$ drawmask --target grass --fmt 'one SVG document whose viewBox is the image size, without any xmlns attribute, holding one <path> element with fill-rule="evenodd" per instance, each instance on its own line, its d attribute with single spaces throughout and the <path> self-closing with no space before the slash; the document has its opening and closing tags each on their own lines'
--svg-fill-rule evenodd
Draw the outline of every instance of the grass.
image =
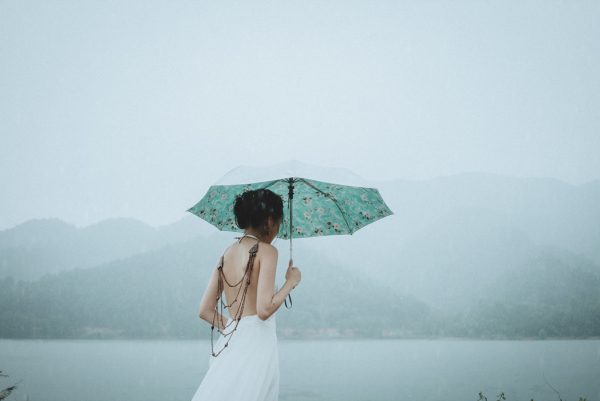
<svg viewBox="0 0 600 401">
<path fill-rule="evenodd" d="M 18 385 L 14 384 L 10 386 L 0 390 L 0 400 L 3 400 L 7 398 L 17 387 L 17 386 Z M 0 371 L 0 377 L 8 377 L 8 375 L 2 373 L 4 372 Z"/>
<path fill-rule="evenodd" d="M 502 401 L 507 399 L 503 391 L 500 394 L 496 396 L 496 401 Z M 477 401 L 488 401 L 488 398 L 482 393 L 484 392 L 480 392 L 478 393 L 479 397 Z M 582 397 L 579 397 L 578 401 L 586 401 L 586 398 Z M 559 401 L 564 401 L 560 395 L 558 395 L 559 399 Z M 534 401 L 533 397 L 530 401 Z"/>
</svg>

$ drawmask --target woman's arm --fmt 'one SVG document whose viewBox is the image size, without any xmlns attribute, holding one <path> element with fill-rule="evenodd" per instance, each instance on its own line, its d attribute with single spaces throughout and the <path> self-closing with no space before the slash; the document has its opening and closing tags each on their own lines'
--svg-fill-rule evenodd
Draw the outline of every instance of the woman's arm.
<svg viewBox="0 0 600 401">
<path fill-rule="evenodd" d="M 270 245 L 263 248 L 264 252 L 261 259 L 260 270 L 257 287 L 257 311 L 258 317 L 262 320 L 268 319 L 272 314 L 276 312 L 292 289 L 296 285 L 288 279 L 278 292 L 274 293 L 275 280 L 278 254 L 277 248 Z"/>
<path fill-rule="evenodd" d="M 217 268 L 219 265 L 218 263 L 213 270 L 213 271 L 201 300 L 198 313 L 200 318 L 212 325 L 213 322 L 214 312 L 217 305 L 218 287 L 219 272 Z M 226 316 L 217 313 L 215 325 L 221 331 L 227 323 L 228 319 Z"/>
</svg>

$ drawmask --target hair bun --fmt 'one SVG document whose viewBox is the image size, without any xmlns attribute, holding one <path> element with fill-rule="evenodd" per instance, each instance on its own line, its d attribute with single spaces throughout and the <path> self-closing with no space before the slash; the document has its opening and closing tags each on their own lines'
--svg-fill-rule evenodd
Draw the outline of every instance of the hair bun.
<svg viewBox="0 0 600 401">
<path fill-rule="evenodd" d="M 268 217 L 271 217 L 278 222 L 283 216 L 283 202 L 281 197 L 268 189 L 258 189 L 256 190 L 247 190 L 236 196 L 234 207 L 234 212 L 236 223 L 240 229 L 244 229 L 251 227 L 261 230 L 264 230 Z"/>
</svg>

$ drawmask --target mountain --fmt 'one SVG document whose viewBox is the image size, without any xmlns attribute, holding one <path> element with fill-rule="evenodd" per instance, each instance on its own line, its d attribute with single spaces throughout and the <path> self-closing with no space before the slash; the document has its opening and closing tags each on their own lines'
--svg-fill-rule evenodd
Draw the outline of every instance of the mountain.
<svg viewBox="0 0 600 401">
<path fill-rule="evenodd" d="M 65 271 L 77 268 L 89 268 L 100 264 L 156 249 L 167 244 L 183 241 L 201 234 L 206 231 L 198 222 L 199 218 L 189 215 L 172 224 L 158 228 L 152 227 L 134 218 L 118 218 L 108 219 L 81 229 L 57 219 L 38 219 L 30 220 L 12 228 L 0 232 L 0 278 L 10 276 L 15 279 L 35 280 L 47 273 Z"/>
<path fill-rule="evenodd" d="M 464 173 L 425 180 L 399 180 L 372 182 L 395 214 L 363 228 L 351 236 L 313 239 L 304 239 L 296 243 L 308 242 L 308 249 L 320 250 L 338 258 L 343 264 L 360 269 L 362 264 L 354 262 L 364 257 L 357 249 L 377 254 L 379 265 L 397 267 L 399 263 L 398 244 L 402 244 L 403 252 L 411 253 L 411 259 L 400 260 L 405 267 L 422 263 L 412 259 L 412 248 L 436 252 L 438 244 L 442 247 L 469 233 L 465 231 L 465 223 L 470 226 L 469 230 L 485 235 L 488 230 L 510 231 L 525 241 L 540 245 L 548 244 L 562 247 L 587 257 L 600 265 L 600 179 L 576 186 L 555 179 L 509 177 L 486 173 Z M 0 278 L 10 276 L 16 279 L 36 279 L 48 272 L 57 272 L 80 267 L 84 268 L 158 248 L 166 244 L 187 240 L 199 235 L 212 235 L 218 230 L 195 216 L 188 214 L 173 224 L 153 228 L 135 219 L 120 218 L 109 219 L 91 226 L 79 228 L 56 219 L 36 219 L 0 232 Z M 483 241 L 472 249 L 487 247 Z"/>
<path fill-rule="evenodd" d="M 292 293 L 293 307 L 289 310 L 282 306 L 276 315 L 278 335 L 284 338 L 339 337 L 425 337 L 446 336 L 494 338 L 547 337 L 575 337 L 600 336 L 600 276 L 595 271 L 597 267 L 576 255 L 553 248 L 548 248 L 539 254 L 501 272 L 488 285 L 471 279 L 465 291 L 472 301 L 463 309 L 440 310 L 391 286 L 378 284 L 366 275 L 349 269 L 328 255 L 315 252 L 305 255 L 302 282 Z M 17 281 L 11 278 L 0 279 L 0 338 L 210 338 L 209 325 L 197 317 L 198 306 L 210 274 L 221 254 L 214 249 L 225 249 L 224 239 L 199 237 L 94 267 L 46 275 L 37 281 Z M 277 284 L 284 281 L 286 261 L 283 257 L 278 263 Z"/>
<path fill-rule="evenodd" d="M 512 177 L 486 173 L 470 172 L 420 181 L 396 180 L 382 183 L 380 193 L 390 201 L 389 205 L 396 214 L 396 232 L 400 232 L 403 238 L 411 237 L 412 233 L 434 224 L 439 219 L 457 210 L 461 211 L 467 209 L 485 210 L 502 215 L 503 225 L 512 226 L 523 231 L 536 243 L 554 244 L 587 256 L 600 264 L 600 184 L 599 180 L 576 186 L 552 178 Z M 458 231 L 460 227 L 453 227 Z"/>
<path fill-rule="evenodd" d="M 464 312 L 458 312 L 446 329 L 448 333 L 461 336 L 468 336 L 476 333 L 480 336 L 490 336 L 507 338 L 520 337 L 544 338 L 549 337 L 577 337 L 600 336 L 600 276 L 595 271 L 596 267 L 591 266 L 584 260 L 573 259 L 573 255 L 554 248 L 546 248 L 536 255 L 502 274 L 484 289 L 485 295 Z"/>
<path fill-rule="evenodd" d="M 493 282 L 499 274 L 533 257 L 546 247 L 556 247 L 575 256 L 600 274 L 600 185 L 598 180 L 577 187 L 554 179 L 509 177 L 480 173 L 466 173 L 422 181 L 399 180 L 380 182 L 377 186 L 394 214 L 360 230 L 353 235 L 311 242 L 311 249 L 325 251 L 350 269 L 361 270 L 367 265 L 375 281 L 387 284 L 443 310 L 465 309 L 481 296 L 479 287 L 472 288 L 473 281 L 483 285 Z"/>
<path fill-rule="evenodd" d="M 0 337 L 9 338 L 206 338 L 210 333 L 208 324 L 200 320 L 197 314 L 199 304 L 211 271 L 219 256 L 214 249 L 224 249 L 222 241 L 212 238 L 196 238 L 104 264 L 96 267 L 46 275 L 37 281 L 16 281 L 9 277 L 0 281 Z M 283 337 L 303 337 L 323 334 L 351 336 L 381 336 L 387 329 L 412 336 L 423 332 L 427 324 L 430 307 L 410 297 L 404 297 L 387 288 L 375 285 L 367 278 L 352 273 L 319 255 L 313 255 L 311 261 L 313 267 L 293 293 L 293 305 L 291 311 L 281 307 L 277 313 L 278 331 Z M 277 282 L 282 284 L 287 264 L 280 259 Z"/>
<path fill-rule="evenodd" d="M 421 181 L 399 180 L 373 183 L 395 214 L 348 235 L 293 240 L 293 260 L 303 273 L 303 284 L 294 291 L 294 311 L 283 310 L 280 319 L 287 335 L 310 335 L 306 330 L 348 330 L 359 335 L 385 332 L 391 335 L 475 335 L 494 332 L 548 335 L 595 332 L 600 329 L 591 315 L 600 315 L 600 307 L 583 284 L 595 283 L 600 271 L 600 179 L 576 186 L 553 179 L 508 177 L 484 173 L 467 173 Z M 145 336 L 193 335 L 196 325 L 190 326 L 187 313 L 204 286 L 207 272 L 236 233 L 221 232 L 195 216 L 190 215 L 170 225 L 154 228 L 133 219 L 113 219 L 80 229 L 55 219 L 33 220 L 0 233 L 0 295 L 8 308 L 2 316 L 24 330 L 20 335 L 51 334 L 64 323 L 65 336 L 101 335 L 106 327 L 106 335 Z M 577 300 L 568 300 L 585 312 L 569 326 L 555 322 L 577 313 L 564 307 L 565 298 L 553 297 L 558 281 Z M 277 238 L 273 243 L 279 250 L 281 275 L 287 266 L 289 242 Z M 528 303 L 523 288 L 535 288 L 539 296 Z M 530 327 L 519 322 L 519 310 L 528 312 Z M 133 307 L 141 309 L 151 322 L 137 320 Z M 489 294 L 500 294 L 497 288 L 509 289 L 514 292 L 495 299 Z M 174 302 L 165 288 L 179 289 Z M 106 321 L 91 318 L 96 310 Z M 494 314 L 506 316 L 499 326 Z M 71 327 L 70 318 L 58 310 L 76 316 Z M 49 314 L 38 314 L 38 308 Z"/>
</svg>

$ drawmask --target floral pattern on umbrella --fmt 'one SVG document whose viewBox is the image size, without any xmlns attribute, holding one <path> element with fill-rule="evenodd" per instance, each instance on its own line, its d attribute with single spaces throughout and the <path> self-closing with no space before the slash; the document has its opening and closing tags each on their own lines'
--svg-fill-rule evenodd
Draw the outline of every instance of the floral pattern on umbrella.
<svg viewBox="0 0 600 401">
<path fill-rule="evenodd" d="M 361 228 L 382 218 L 393 214 L 382 198 L 378 190 L 373 188 L 342 185 L 304 178 L 293 178 L 294 189 L 292 203 L 292 237 L 297 238 L 332 235 L 352 234 Z M 233 208 L 236 196 L 247 190 L 268 188 L 282 197 L 284 208 L 283 218 L 277 238 L 289 239 L 290 227 L 289 199 L 288 180 L 279 179 L 249 184 L 229 185 L 214 185 L 210 187 L 204 197 L 188 210 L 223 231 L 244 232 L 236 226 Z"/>
</svg>

